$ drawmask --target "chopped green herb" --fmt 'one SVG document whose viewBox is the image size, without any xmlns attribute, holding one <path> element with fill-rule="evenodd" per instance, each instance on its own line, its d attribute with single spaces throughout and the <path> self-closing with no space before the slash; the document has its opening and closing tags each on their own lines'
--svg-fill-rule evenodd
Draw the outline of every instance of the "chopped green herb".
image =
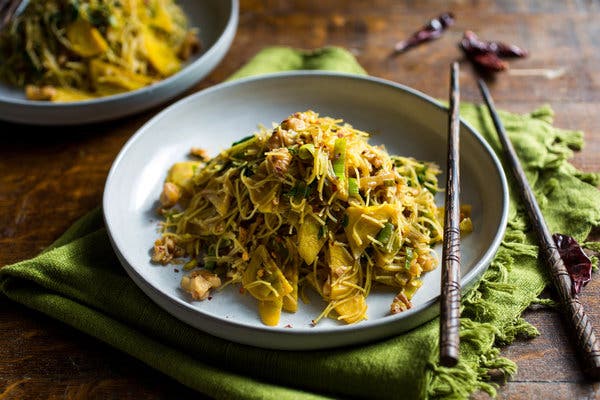
<svg viewBox="0 0 600 400">
<path fill-rule="evenodd" d="M 204 268 L 207 269 L 211 270 L 215 268 L 216 266 L 215 256 L 216 254 L 216 244 L 212 244 L 208 247 L 206 255 L 204 258 Z"/>
<path fill-rule="evenodd" d="M 300 147 L 298 153 L 299 157 L 303 160 L 309 160 L 313 158 L 314 157 L 315 149 L 314 144 L 310 143 L 309 144 L 305 144 Z"/>
<path fill-rule="evenodd" d="M 346 138 L 339 138 L 335 140 L 334 148 L 334 152 L 333 169 L 336 176 L 341 182 L 345 181 L 345 170 L 346 148 Z"/>
<path fill-rule="evenodd" d="M 198 260 L 196 259 L 192 259 L 190 260 L 184 264 L 183 269 L 186 271 L 193 269 L 198 265 Z"/>
<path fill-rule="evenodd" d="M 328 230 L 327 226 L 325 225 L 323 225 L 319 227 L 318 237 L 319 241 L 321 239 L 327 234 Z"/>
<path fill-rule="evenodd" d="M 357 197 L 359 196 L 359 192 L 358 181 L 356 178 L 348 178 L 348 193 L 350 197 Z"/>
<path fill-rule="evenodd" d="M 414 253 L 412 249 L 408 247 L 406 249 L 405 265 L 405 269 L 409 270 L 410 269 L 410 265 L 414 257 Z"/>
<path fill-rule="evenodd" d="M 376 240 L 385 245 L 390 241 L 394 228 L 393 224 L 389 222 L 386 222 L 384 226 L 379 232 L 377 235 Z"/>
<path fill-rule="evenodd" d="M 288 152 L 293 156 L 297 155 L 299 151 L 298 148 L 294 147 L 287 147 Z"/>
<path fill-rule="evenodd" d="M 242 175 L 246 177 L 250 177 L 254 175 L 256 173 L 248 166 L 246 166 L 242 171 Z"/>
<path fill-rule="evenodd" d="M 67 12 L 65 16 L 65 22 L 67 23 L 73 21 L 77 18 L 79 14 L 80 2 L 79 0 L 71 0 L 68 5 L 67 10 Z"/>
<path fill-rule="evenodd" d="M 298 199 L 303 198 L 308 198 L 314 191 L 316 187 L 316 181 L 315 181 L 308 185 L 302 181 L 298 181 L 285 195 L 289 197 L 293 197 Z"/>
<path fill-rule="evenodd" d="M 98 5 L 87 9 L 87 18 L 90 23 L 96 27 L 100 28 L 101 27 L 106 27 L 110 25 L 111 12 L 108 6 L 103 4 Z"/>
<path fill-rule="evenodd" d="M 250 140 L 255 137 L 254 135 L 250 135 L 248 136 L 243 138 L 233 143 L 232 143 L 231 147 L 233 147 L 237 145 L 245 142 Z"/>
</svg>

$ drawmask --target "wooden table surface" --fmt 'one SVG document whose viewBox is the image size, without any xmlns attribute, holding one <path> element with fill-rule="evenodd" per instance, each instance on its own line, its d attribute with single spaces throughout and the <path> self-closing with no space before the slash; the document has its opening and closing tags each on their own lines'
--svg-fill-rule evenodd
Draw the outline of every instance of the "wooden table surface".
<svg viewBox="0 0 600 400">
<path fill-rule="evenodd" d="M 465 30 L 473 30 L 483 38 L 501 40 L 521 45 L 530 51 L 530 58 L 511 62 L 511 71 L 499 74 L 490 87 L 498 107 L 517 112 L 527 112 L 547 102 L 555 109 L 557 126 L 586 131 L 586 148 L 573 159 L 576 166 L 587 171 L 600 170 L 600 68 L 600 3 L 592 0 L 570 0 L 561 2 L 502 0 L 496 1 L 395 1 L 391 0 L 351 1 L 312 0 L 308 1 L 265 1 L 243 0 L 241 4 L 239 30 L 230 51 L 213 73 L 189 93 L 220 82 L 266 45 L 280 45 L 313 48 L 325 45 L 339 45 L 350 49 L 370 74 L 399 82 L 441 99 L 447 96 L 448 67 L 451 61 L 462 58 L 457 43 Z M 159 109 L 115 122 L 72 128 L 30 127 L 0 123 L 0 266 L 34 256 L 55 239 L 78 218 L 99 204 L 109 167 L 125 141 Z M 126 355 L 56 321 L 2 298 L 0 302 L 0 399 L 194 399 L 197 394 Z M 503 354 L 517 362 L 519 370 L 516 376 L 500 389 L 499 397 L 506 399 L 600 399 L 600 387 L 583 377 L 558 315 L 549 309 L 525 312 L 525 318 L 539 328 L 541 335 L 533 340 L 517 342 L 503 350 Z M 445 11 L 454 11 L 457 23 L 440 39 L 392 59 L 388 56 L 395 42 L 406 37 L 429 19 Z M 596 326 L 600 328 L 600 279 L 596 279 L 583 291 L 582 300 Z M 480 101 L 469 66 L 463 62 L 461 84 L 463 100 Z"/>
</svg>

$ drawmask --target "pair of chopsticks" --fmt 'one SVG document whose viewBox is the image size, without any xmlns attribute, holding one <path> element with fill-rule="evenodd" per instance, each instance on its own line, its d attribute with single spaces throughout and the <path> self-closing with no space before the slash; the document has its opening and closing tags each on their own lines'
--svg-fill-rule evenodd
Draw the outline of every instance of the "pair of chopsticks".
<svg viewBox="0 0 600 400">
<path fill-rule="evenodd" d="M 553 283 L 558 293 L 563 312 L 570 330 L 573 334 L 576 347 L 582 359 L 584 373 L 594 379 L 600 379 L 600 344 L 595 335 L 594 330 L 577 296 L 572 290 L 572 282 L 550 233 L 533 192 L 497 112 L 486 84 L 480 79 L 478 84 L 502 145 L 505 160 L 516 180 L 520 195 L 527 208 L 528 215 L 536 234 L 544 261 L 550 270 Z M 459 158 L 459 103 L 458 62 L 452 64 L 451 74 L 447 166 L 447 185 L 444 222 L 444 238 L 442 258 L 442 274 L 440 312 L 440 352 L 439 361 L 441 365 L 450 367 L 457 364 L 459 356 L 460 299 L 460 233 L 459 228 L 460 208 L 459 201 L 460 191 Z"/>
</svg>

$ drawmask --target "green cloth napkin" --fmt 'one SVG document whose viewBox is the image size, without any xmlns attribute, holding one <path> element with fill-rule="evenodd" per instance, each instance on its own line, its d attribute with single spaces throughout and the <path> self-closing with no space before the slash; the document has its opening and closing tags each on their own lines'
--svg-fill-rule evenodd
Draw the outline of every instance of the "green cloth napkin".
<svg viewBox="0 0 600 400">
<path fill-rule="evenodd" d="M 500 249 L 478 288 L 468 293 L 463 300 L 463 317 L 461 327 L 461 362 L 456 368 L 444 368 L 436 365 L 438 321 L 434 320 L 403 335 L 370 344 L 334 350 L 293 352 L 267 350 L 236 344 L 210 336 L 188 326 L 166 313 L 145 296 L 125 274 L 111 248 L 99 209 L 95 210 L 77 222 L 47 250 L 35 258 L 2 268 L 0 272 L 0 291 L 9 298 L 64 322 L 101 340 L 137 358 L 188 386 L 215 398 L 276 399 L 302 399 L 351 397 L 420 399 L 425 398 L 467 398 L 473 391 L 482 390 L 495 394 L 495 385 L 488 382 L 487 372 L 491 369 L 510 375 L 516 371 L 515 363 L 499 356 L 498 346 L 509 343 L 518 335 L 530 337 L 538 332 L 520 317 L 521 312 L 535 300 L 548 281 L 537 262 L 538 250 L 529 234 L 523 210 L 513 197 L 507 233 Z M 533 185 L 551 230 L 573 235 L 580 241 L 586 238 L 592 227 L 600 224 L 600 192 L 595 188 L 599 176 L 580 172 L 566 161 L 583 144 L 582 133 L 552 127 L 552 111 L 545 107 L 526 115 L 500 113 Z M 311 52 L 278 47 L 265 49 L 237 73 L 234 78 L 274 71 L 308 68 L 332 69 L 358 73 L 365 73 L 349 53 L 339 48 L 326 48 Z M 483 134 L 497 150 L 498 146 L 491 120 L 481 106 L 462 104 L 461 115 Z"/>
</svg>

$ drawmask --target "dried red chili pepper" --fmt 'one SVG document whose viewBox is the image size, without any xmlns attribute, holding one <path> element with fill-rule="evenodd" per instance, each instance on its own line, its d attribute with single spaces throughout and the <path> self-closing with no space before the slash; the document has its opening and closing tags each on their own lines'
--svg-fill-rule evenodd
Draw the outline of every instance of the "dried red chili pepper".
<svg viewBox="0 0 600 400">
<path fill-rule="evenodd" d="M 584 286 L 591 280 L 592 266 L 591 260 L 589 258 L 575 239 L 571 236 L 559 234 L 554 234 L 553 239 L 557 246 L 560 255 L 571 278 L 573 285 L 573 294 L 578 294 L 583 286 Z"/>
<path fill-rule="evenodd" d="M 489 46 L 490 50 L 492 50 L 496 54 L 501 57 L 511 57 L 520 58 L 525 57 L 529 54 L 526 50 L 512 44 L 507 44 L 502 42 L 490 41 L 491 42 L 486 42 Z"/>
<path fill-rule="evenodd" d="M 496 41 L 482 41 L 473 31 L 465 31 L 459 46 L 473 63 L 477 66 L 489 72 L 496 72 L 508 69 L 508 64 L 499 57 L 527 57 L 527 51 L 515 45 L 505 43 Z"/>
<path fill-rule="evenodd" d="M 487 72 L 498 72 L 503 71 L 509 68 L 509 66 L 507 62 L 500 59 L 496 54 L 492 53 L 481 53 L 477 54 L 469 54 L 468 56 L 474 64 L 483 69 Z"/>
<path fill-rule="evenodd" d="M 454 23 L 454 15 L 451 13 L 444 13 L 429 21 L 426 25 L 422 27 L 409 38 L 396 43 L 394 47 L 395 53 L 401 53 L 415 46 L 425 42 L 439 38 L 446 29 Z"/>
</svg>

